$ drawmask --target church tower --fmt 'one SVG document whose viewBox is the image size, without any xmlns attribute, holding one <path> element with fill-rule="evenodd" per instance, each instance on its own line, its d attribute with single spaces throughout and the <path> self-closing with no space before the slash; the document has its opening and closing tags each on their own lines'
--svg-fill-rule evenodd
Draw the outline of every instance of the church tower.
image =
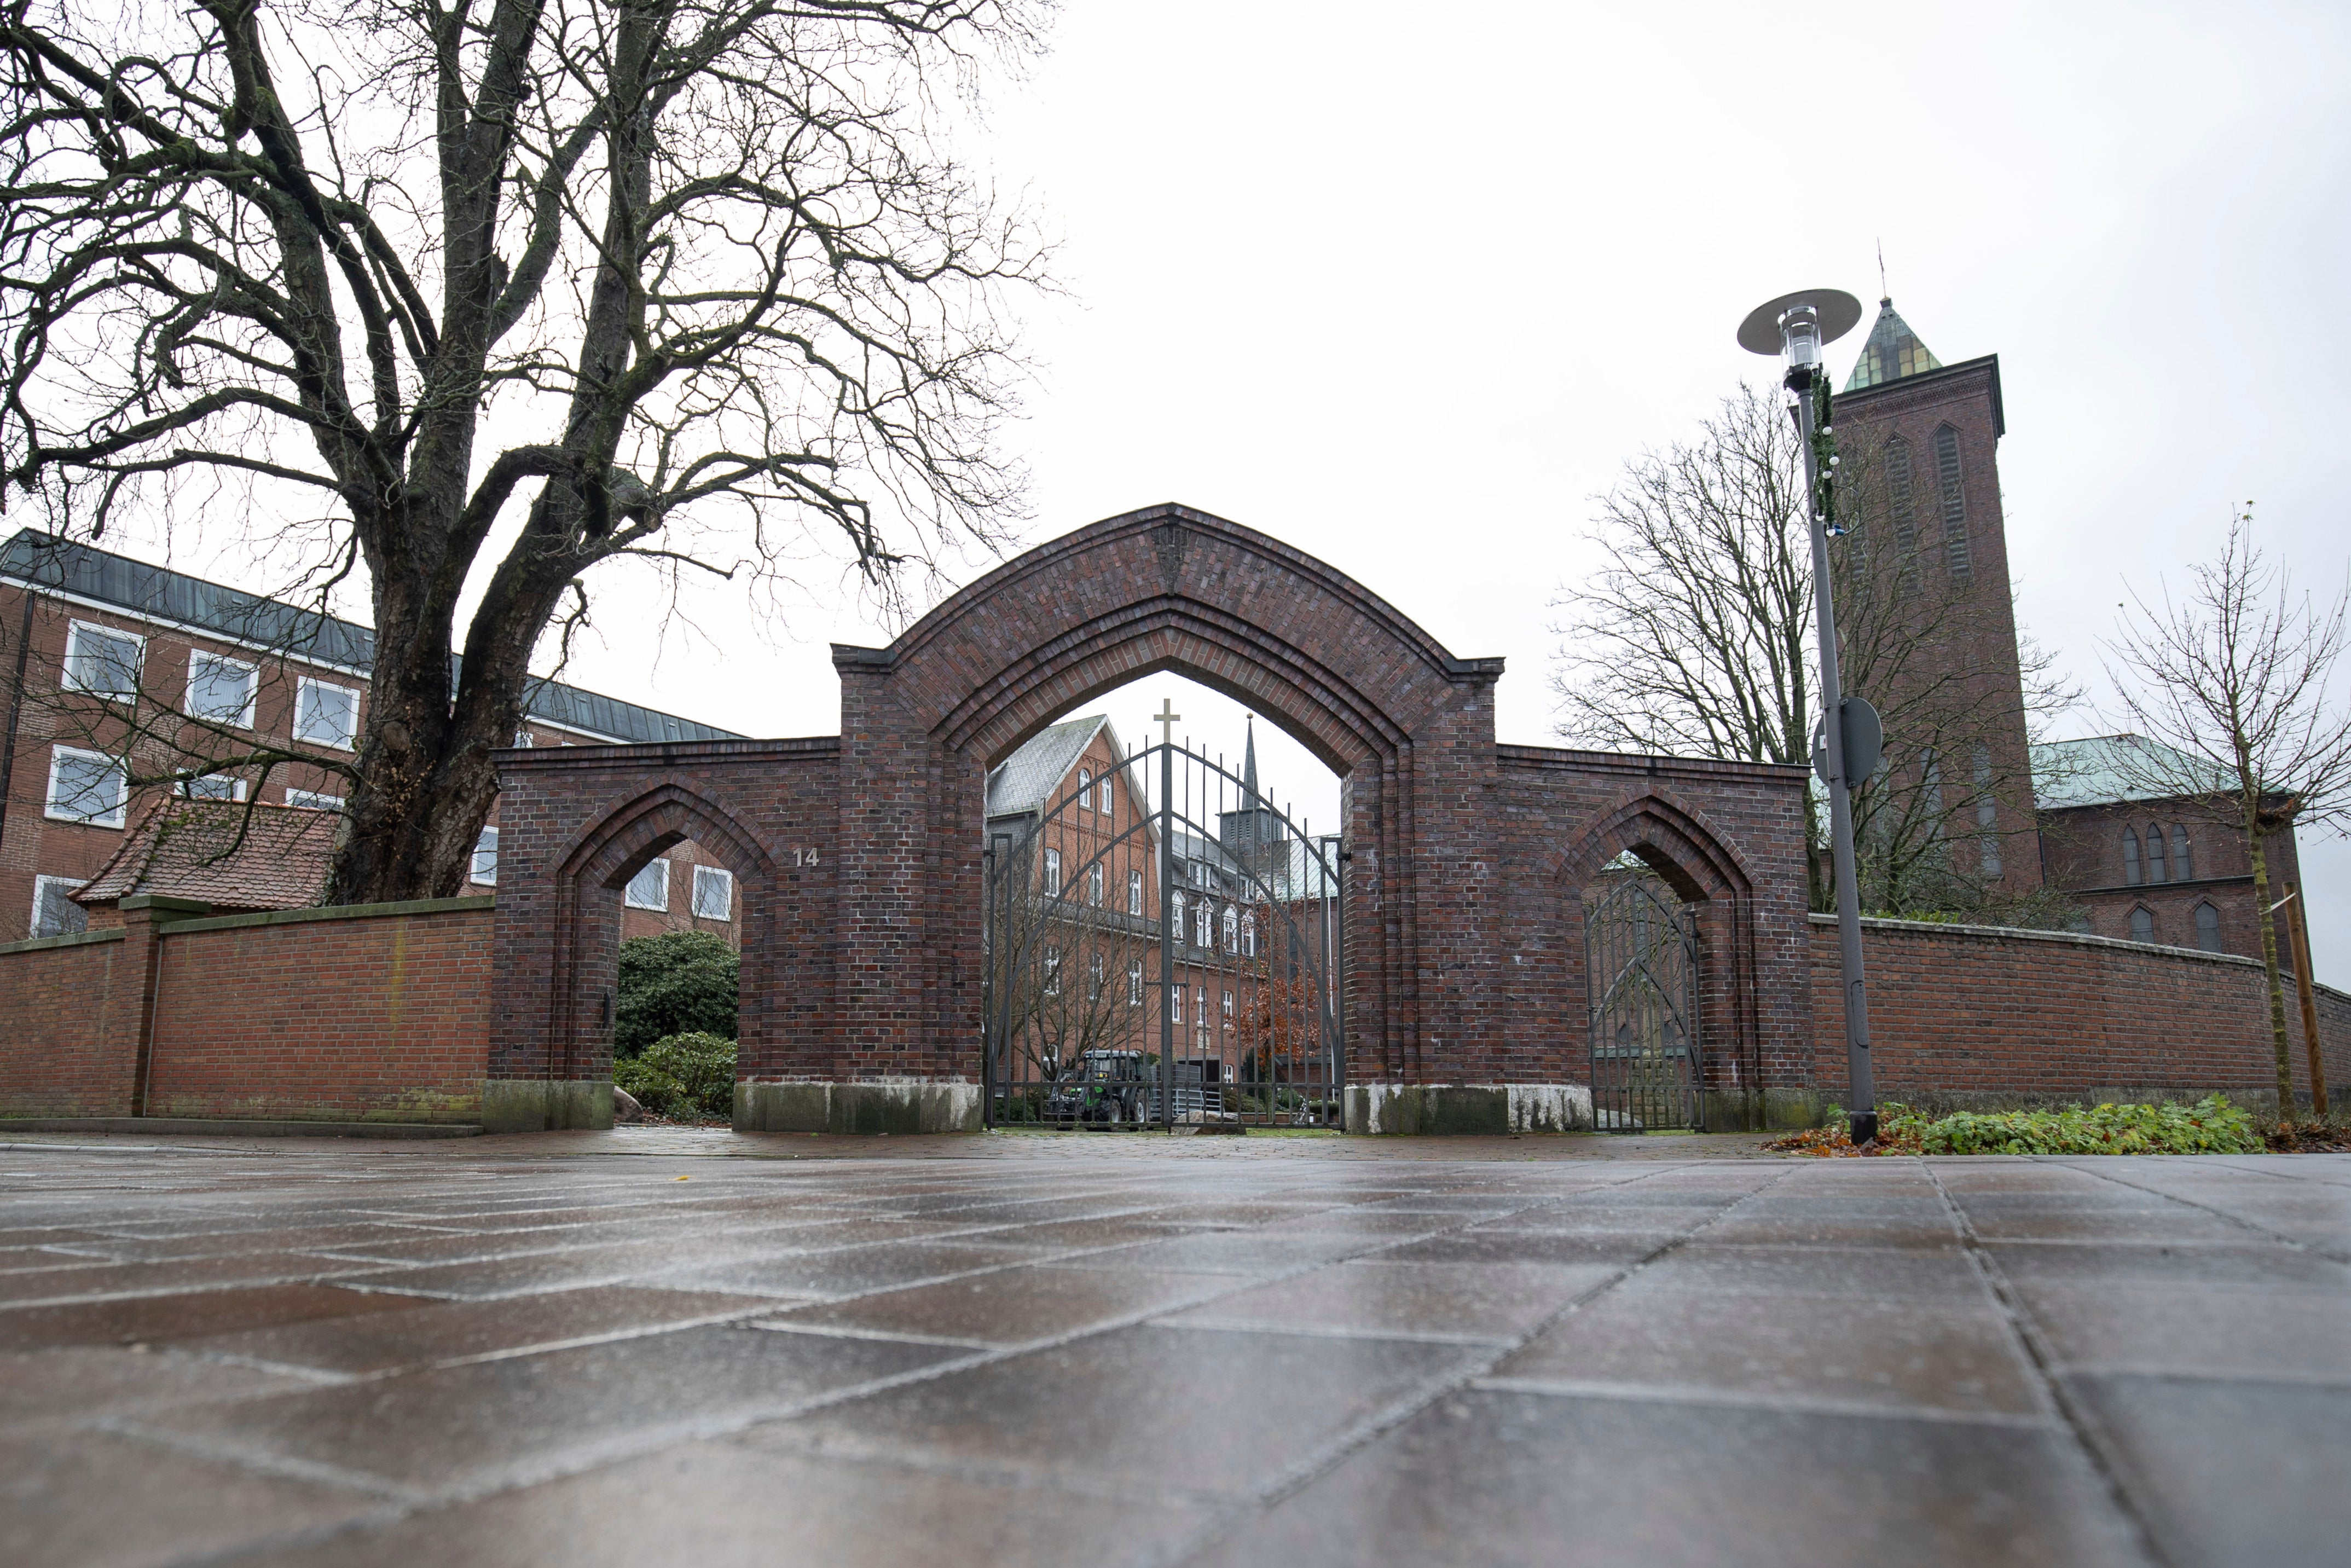
<svg viewBox="0 0 2351 1568">
<path fill-rule="evenodd" d="M 1834 433 L 1859 485 L 1856 537 L 1873 562 L 1891 567 L 1882 580 L 1900 607 L 1893 624 L 1909 627 L 1914 644 L 1903 657 L 1879 656 L 1879 690 L 1856 687 L 1886 715 L 1888 775 L 1923 783 L 1919 799 L 1938 807 L 1945 864 L 1990 894 L 2012 898 L 2042 886 L 2043 876 L 1997 459 L 2004 422 L 1997 355 L 1945 364 L 1929 349 L 1885 298 L 1855 365 L 1834 405 Z"/>
</svg>

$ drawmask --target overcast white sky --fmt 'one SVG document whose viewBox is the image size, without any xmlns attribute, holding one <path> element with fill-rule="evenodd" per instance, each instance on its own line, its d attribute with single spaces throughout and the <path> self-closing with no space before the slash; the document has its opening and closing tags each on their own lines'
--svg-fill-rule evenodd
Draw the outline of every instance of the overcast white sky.
<svg viewBox="0 0 2351 1568">
<path fill-rule="evenodd" d="M 1740 378 L 1768 372 L 1731 336 L 1752 304 L 1798 287 L 1833 286 L 1875 300 L 1879 240 L 1896 305 L 1944 361 L 2000 354 L 2009 430 L 2000 459 L 2024 624 L 2095 690 L 2118 600 L 2216 549 L 2233 504 L 2255 498 L 2261 544 L 2323 593 L 2346 580 L 2346 237 L 2351 237 L 2351 12 L 2301 5 L 1478 5 L 1070 0 L 1048 58 L 993 96 L 989 140 L 971 149 L 1059 235 L 1069 299 L 1035 308 L 1028 340 L 1040 369 L 1015 439 L 1036 474 L 1034 542 L 1134 507 L 1176 499 L 1268 531 L 1354 574 L 1461 654 L 1509 657 L 1499 699 L 1503 739 L 1547 739 L 1550 599 L 1589 570 L 1588 501 L 1641 446 L 1682 436 Z M 827 642 L 883 643 L 890 631 L 820 602 L 788 625 L 758 625 L 718 589 L 691 606 L 726 657 L 674 632 L 661 647 L 610 566 L 601 638 L 570 669 L 577 683 L 758 735 L 832 733 L 839 706 Z M 2305 841 L 2322 976 L 2351 979 L 2351 847 Z M 1295 748 L 1268 747 L 1269 773 L 1323 821 L 1327 793 Z M 1130 741 L 1161 695 L 1156 685 L 1112 705 Z M 1208 704 L 1186 728 L 1228 746 Z M 1841 382 L 1860 333 L 1831 353 Z"/>
</svg>

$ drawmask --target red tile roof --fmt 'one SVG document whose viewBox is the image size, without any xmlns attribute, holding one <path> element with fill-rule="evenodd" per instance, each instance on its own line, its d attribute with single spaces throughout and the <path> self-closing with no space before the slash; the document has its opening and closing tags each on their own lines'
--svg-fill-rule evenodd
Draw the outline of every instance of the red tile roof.
<svg viewBox="0 0 2351 1568">
<path fill-rule="evenodd" d="M 168 798 L 157 802 L 133 828 L 114 857 L 72 897 L 86 906 L 108 904 L 138 893 L 201 900 L 226 912 L 315 906 L 323 895 L 341 816 L 334 812 L 288 807 Z"/>
</svg>

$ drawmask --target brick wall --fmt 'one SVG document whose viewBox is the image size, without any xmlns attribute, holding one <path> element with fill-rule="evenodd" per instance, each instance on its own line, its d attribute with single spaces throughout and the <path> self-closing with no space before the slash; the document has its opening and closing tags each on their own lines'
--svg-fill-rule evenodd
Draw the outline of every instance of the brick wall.
<svg viewBox="0 0 2351 1568">
<path fill-rule="evenodd" d="M 469 1123 L 477 1119 L 488 1051 L 493 900 L 479 898 L 430 904 L 294 912 L 195 921 L 166 928 L 162 935 L 146 1103 L 151 1116 Z"/>
<path fill-rule="evenodd" d="M 17 1117 L 153 1115 L 237 1119 L 473 1123 L 478 1116 L 489 1048 L 492 900 L 476 898 L 161 922 L 126 900 L 127 928 L 0 946 L 0 1114 Z"/>
<path fill-rule="evenodd" d="M 2218 1090 L 2247 1103 L 2273 1104 L 2275 1080 L 2264 978 L 2260 964 L 2241 958 L 2086 936 L 1870 920 L 1863 925 L 1876 1077 L 1879 1096 L 1946 1109 L 2039 1102 L 2197 1096 Z M 1834 920 L 1815 915 L 1811 924 L 1815 1085 L 1835 1099 L 1847 1081 Z M 2320 988 L 2324 1058 L 2332 1098 L 2351 1093 L 2351 996 Z M 2288 1002 L 2297 1093 L 2307 1093 L 2300 1011 L 2289 988 Z"/>
<path fill-rule="evenodd" d="M 0 951 L 0 1116 L 123 1115 L 131 1111 L 136 1074 L 136 1053 L 121 1051 L 116 1024 L 116 980 L 125 966 L 124 932 L 117 930 L 9 944 Z"/>
</svg>

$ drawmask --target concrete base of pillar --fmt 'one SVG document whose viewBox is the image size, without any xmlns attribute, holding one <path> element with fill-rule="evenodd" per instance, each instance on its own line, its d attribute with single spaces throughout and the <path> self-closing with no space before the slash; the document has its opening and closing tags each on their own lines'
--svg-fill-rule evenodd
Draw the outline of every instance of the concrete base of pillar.
<svg viewBox="0 0 2351 1568">
<path fill-rule="evenodd" d="M 916 1080 L 886 1080 L 849 1082 L 737 1082 L 733 1123 L 736 1131 L 854 1134 L 924 1134 L 979 1133 L 983 1128 L 982 1090 L 977 1083 Z"/>
<path fill-rule="evenodd" d="M 1347 1085 L 1344 1100 L 1344 1127 L 1350 1134 L 1501 1134 L 1589 1131 L 1593 1124 L 1589 1087 L 1578 1084 L 1423 1085 L 1372 1082 Z"/>
<path fill-rule="evenodd" d="M 613 1086 L 609 1080 L 570 1081 L 494 1080 L 484 1081 L 480 1121 L 486 1133 L 611 1128 L 614 1118 Z"/>
</svg>

